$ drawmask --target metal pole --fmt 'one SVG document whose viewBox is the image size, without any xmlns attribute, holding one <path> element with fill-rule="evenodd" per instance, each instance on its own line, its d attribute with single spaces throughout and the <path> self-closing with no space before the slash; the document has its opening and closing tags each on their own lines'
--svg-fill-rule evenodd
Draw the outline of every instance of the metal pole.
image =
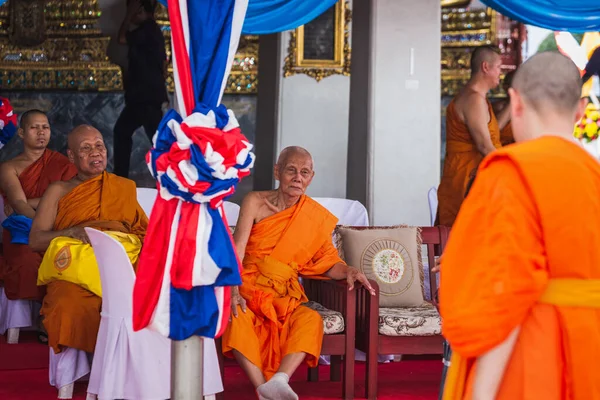
<svg viewBox="0 0 600 400">
<path fill-rule="evenodd" d="M 203 400 L 203 338 L 195 335 L 185 340 L 181 341 L 172 340 L 171 349 L 171 400 Z"/>
</svg>

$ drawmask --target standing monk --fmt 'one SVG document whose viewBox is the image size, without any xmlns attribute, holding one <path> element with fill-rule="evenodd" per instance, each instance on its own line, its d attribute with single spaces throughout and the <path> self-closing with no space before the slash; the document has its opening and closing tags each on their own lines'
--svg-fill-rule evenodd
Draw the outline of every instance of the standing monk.
<svg viewBox="0 0 600 400">
<path fill-rule="evenodd" d="M 489 91 L 499 85 L 501 70 L 501 58 L 495 49 L 488 47 L 480 47 L 473 52 L 471 59 L 471 78 L 465 87 L 450 103 L 447 108 L 446 131 L 446 153 L 443 174 L 438 192 L 439 205 L 438 212 L 438 224 L 449 227 L 453 225 L 464 198 L 465 189 L 471 175 L 477 168 L 483 157 L 501 146 L 499 137 L 501 128 L 505 126 L 509 119 L 509 111 L 506 107 L 496 120 L 491 104 L 486 97 Z"/>
<path fill-rule="evenodd" d="M 323 333 L 323 321 L 318 313 L 302 305 L 308 300 L 298 279 L 299 275 L 320 277 L 339 280 L 346 279 L 350 291 L 357 280 L 375 294 L 366 277 L 356 268 L 347 266 L 339 257 L 330 237 L 338 220 L 323 207 L 304 194 L 314 175 L 312 157 L 305 149 L 298 147 L 287 147 L 280 155 L 274 172 L 275 178 L 281 183 L 277 190 L 250 193 L 244 199 L 234 235 L 235 244 L 240 257 L 243 261 L 242 286 L 232 291 L 232 312 L 234 316 L 223 337 L 223 351 L 226 356 L 234 356 L 257 390 L 260 400 L 288 400 L 299 399 L 288 384 L 290 377 L 305 358 L 311 367 L 316 367 L 320 355 Z"/>
<path fill-rule="evenodd" d="M 68 136 L 68 157 L 77 168 L 77 175 L 71 180 L 64 182 L 55 182 L 49 186 L 41 201 L 31 228 L 30 245 L 35 251 L 46 251 L 54 239 L 61 237 L 68 237 L 89 243 L 84 227 L 91 227 L 102 230 L 116 231 L 135 235 L 143 241 L 147 226 L 147 218 L 137 201 L 136 187 L 133 181 L 106 172 L 107 152 L 101 133 L 91 126 L 83 125 L 74 129 Z M 55 280 L 47 284 L 47 293 L 44 298 L 41 313 L 44 317 L 44 325 L 48 333 L 48 340 L 56 355 L 64 347 L 70 347 L 92 353 L 95 347 L 100 321 L 101 298 L 77 284 L 61 280 Z M 69 263 L 77 262 L 76 256 L 68 256 Z"/>
<path fill-rule="evenodd" d="M 508 399 L 583 400 L 600 399 L 600 369 L 594 367 L 600 358 L 600 224 L 596 223 L 600 214 L 600 163 L 588 154 L 573 137 L 574 124 L 583 114 L 585 102 L 580 99 L 582 85 L 579 72 L 572 61 L 558 53 L 548 52 L 535 55 L 518 69 L 510 91 L 512 123 L 517 144 L 495 152 L 483 161 L 471 191 L 454 226 L 442 259 L 440 293 L 444 335 L 450 342 L 453 352 L 444 399 Z"/>
<path fill-rule="evenodd" d="M 49 142 L 51 133 L 48 119 L 44 112 L 35 109 L 26 112 L 22 115 L 19 128 L 17 133 L 23 142 L 24 150 L 14 158 L 0 165 L 0 188 L 4 197 L 6 215 L 10 217 L 4 225 L 8 225 L 17 218 L 30 222 L 34 218 L 39 201 L 46 189 L 52 182 L 68 180 L 74 177 L 77 171 L 74 165 L 63 155 L 46 148 Z M 41 300 L 44 293 L 43 287 L 37 287 L 37 276 L 42 257 L 28 246 L 26 240 L 15 240 L 9 229 L 4 229 L 3 236 L 3 246 L 5 262 L 4 279 L 4 285 L 6 296 L 12 300 L 22 299 Z M 25 239 L 30 232 L 21 232 Z M 13 231 L 14 237 L 18 233 Z"/>
<path fill-rule="evenodd" d="M 500 141 L 502 146 L 506 146 L 510 144 L 514 143 L 514 139 L 511 122 L 509 121 L 500 132 Z M 512 82 L 514 75 L 515 71 L 509 71 L 505 76 L 502 83 L 503 89 L 508 95 L 509 90 L 512 86 Z M 495 113 L 499 115 L 502 111 L 510 109 L 510 104 L 508 96 L 506 101 L 499 101 L 494 104 L 494 109 Z"/>
</svg>

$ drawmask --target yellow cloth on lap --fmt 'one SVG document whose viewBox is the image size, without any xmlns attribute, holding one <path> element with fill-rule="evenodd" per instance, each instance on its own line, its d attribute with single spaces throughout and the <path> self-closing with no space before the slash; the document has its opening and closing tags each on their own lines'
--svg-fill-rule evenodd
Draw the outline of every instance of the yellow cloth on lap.
<svg viewBox="0 0 600 400">
<path fill-rule="evenodd" d="M 101 297 L 102 293 L 101 283 L 99 270 L 92 245 L 83 243 L 79 240 L 67 237 L 56 237 L 50 244 L 45 254 L 38 272 L 37 286 L 44 285 L 56 280 L 67 281 L 78 285 Z M 112 231 L 104 232 L 122 244 L 132 264 L 135 265 L 138 259 L 142 244 L 139 238 L 135 235 Z"/>
</svg>

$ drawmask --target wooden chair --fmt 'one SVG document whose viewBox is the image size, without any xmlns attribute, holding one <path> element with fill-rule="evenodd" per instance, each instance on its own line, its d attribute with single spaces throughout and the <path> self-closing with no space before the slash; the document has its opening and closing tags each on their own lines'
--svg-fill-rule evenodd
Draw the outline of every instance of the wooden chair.
<svg viewBox="0 0 600 400">
<path fill-rule="evenodd" d="M 303 284 L 311 307 L 320 313 L 326 325 L 332 313 L 343 315 L 343 332 L 324 335 L 323 340 L 321 354 L 331 356 L 330 381 L 342 381 L 342 399 L 354 399 L 354 357 L 356 322 L 356 290 L 349 291 L 345 281 L 320 280 L 303 278 Z M 219 357 L 221 376 L 224 377 L 224 361 L 221 349 L 221 343 L 219 339 L 216 344 Z M 309 368 L 308 381 L 313 382 L 318 381 L 318 367 Z M 224 399 L 224 394 L 220 393 L 215 397 L 220 400 Z M 341 369 L 343 363 L 343 376 Z"/>
<path fill-rule="evenodd" d="M 438 327 L 435 334 L 423 336 L 411 336 L 405 335 L 387 336 L 380 333 L 380 314 L 379 301 L 362 287 L 358 287 L 357 294 L 357 323 L 356 340 L 357 348 L 366 353 L 366 373 L 365 394 L 368 399 L 377 399 L 377 362 L 379 354 L 443 354 L 443 338 Z M 431 274 L 431 269 L 435 264 L 435 258 L 441 255 L 448 239 L 449 228 L 438 226 L 421 228 L 422 243 L 427 246 L 427 259 L 430 272 L 429 277 L 432 302 L 435 297 L 437 290 L 437 283 L 436 274 Z M 425 312 L 431 316 L 434 310 L 437 316 L 437 310 L 432 305 L 433 311 L 429 308 Z"/>
</svg>

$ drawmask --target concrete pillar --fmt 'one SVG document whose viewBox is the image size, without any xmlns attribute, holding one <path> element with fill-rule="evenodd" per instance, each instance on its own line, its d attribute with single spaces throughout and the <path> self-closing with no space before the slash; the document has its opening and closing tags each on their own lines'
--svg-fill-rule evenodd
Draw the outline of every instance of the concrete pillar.
<svg viewBox="0 0 600 400">
<path fill-rule="evenodd" d="M 441 9 L 439 0 L 366 0 L 354 2 L 352 33 L 353 52 L 352 57 L 347 175 L 347 197 L 366 202 L 372 225 L 408 224 L 413 225 L 429 225 L 428 189 L 439 184 L 440 170 L 440 88 Z"/>
</svg>

